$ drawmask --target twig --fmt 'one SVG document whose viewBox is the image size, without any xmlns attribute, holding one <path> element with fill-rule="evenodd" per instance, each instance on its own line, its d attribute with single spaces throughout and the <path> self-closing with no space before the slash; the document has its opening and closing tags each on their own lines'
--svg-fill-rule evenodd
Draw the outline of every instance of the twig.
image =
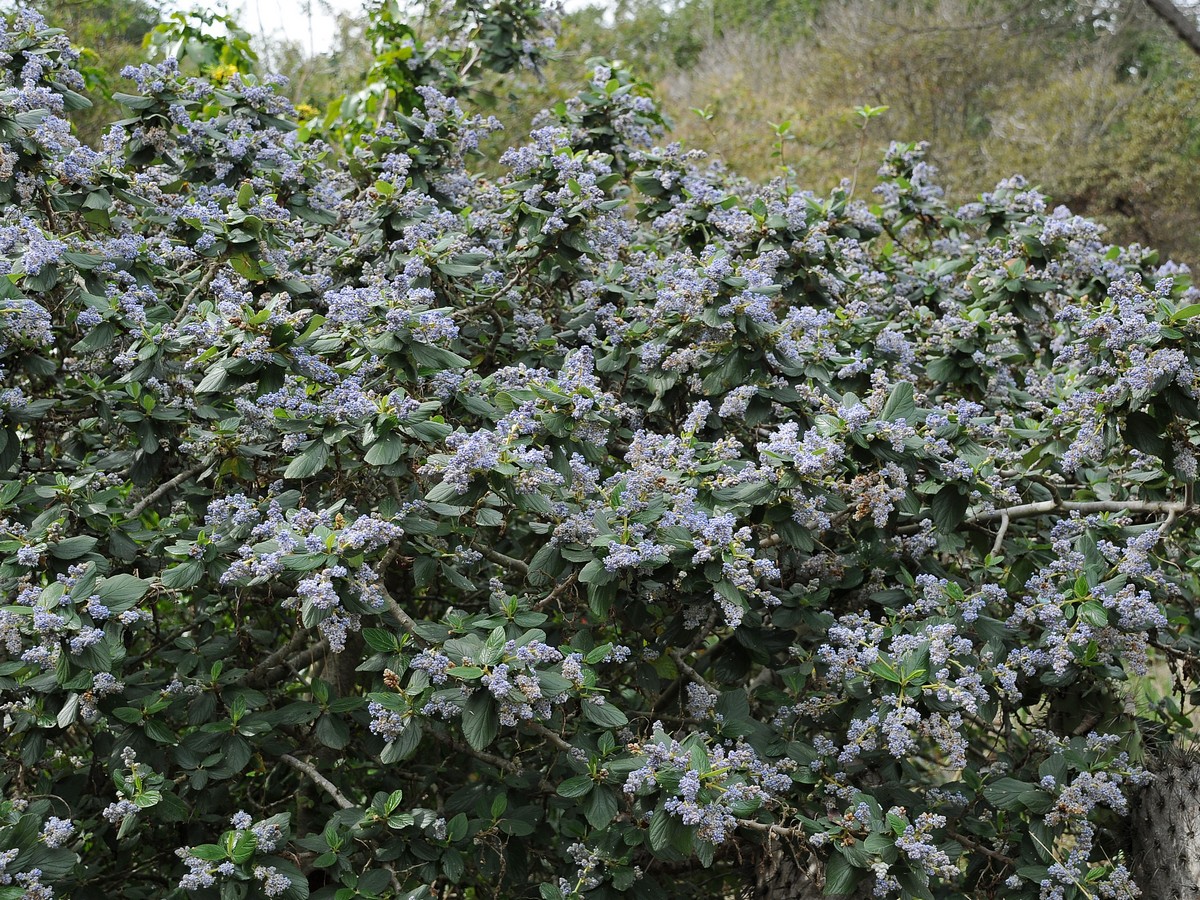
<svg viewBox="0 0 1200 900">
<path fill-rule="evenodd" d="M 353 808 L 357 805 L 350 801 L 337 787 L 310 764 L 288 754 L 281 754 L 280 759 L 293 768 L 305 775 L 330 796 L 341 809 L 348 809 Z"/>
<path fill-rule="evenodd" d="M 578 577 L 578 572 L 573 572 L 567 579 L 558 585 L 544 598 L 532 607 L 534 611 L 542 612 L 553 604 L 567 589 L 577 581 Z"/>
<path fill-rule="evenodd" d="M 542 737 L 562 751 L 569 752 L 573 749 L 571 745 L 558 734 L 540 723 L 534 722 L 528 722 L 524 724 L 526 728 Z"/>
<path fill-rule="evenodd" d="M 713 695 L 719 695 L 720 692 L 714 688 L 692 667 L 684 660 L 682 654 L 677 650 L 673 648 L 668 650 L 668 654 L 674 661 L 681 671 L 682 671 L 697 684 Z"/>
<path fill-rule="evenodd" d="M 1015 860 L 976 841 L 962 834 L 953 828 L 946 828 L 946 835 L 956 841 L 969 850 L 980 853 L 987 857 L 1015 868 L 1017 864 Z"/>
<path fill-rule="evenodd" d="M 164 495 L 187 480 L 199 474 L 207 468 L 208 462 L 203 462 L 185 470 L 161 485 L 136 504 L 125 517 L 129 520 L 136 520 L 143 512 Z"/>
</svg>

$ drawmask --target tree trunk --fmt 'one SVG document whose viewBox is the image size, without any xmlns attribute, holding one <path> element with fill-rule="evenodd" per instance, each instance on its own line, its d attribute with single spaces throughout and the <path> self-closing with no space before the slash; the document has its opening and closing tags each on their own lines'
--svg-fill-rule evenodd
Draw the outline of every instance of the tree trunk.
<svg viewBox="0 0 1200 900">
<path fill-rule="evenodd" d="M 1132 839 L 1131 871 L 1144 896 L 1156 900 L 1200 900 L 1200 754 L 1193 752 L 1175 752 L 1166 756 L 1157 766 L 1154 780 L 1135 794 L 1131 801 Z"/>
<path fill-rule="evenodd" d="M 755 869 L 755 882 L 753 888 L 744 895 L 748 900 L 866 900 L 871 896 L 874 879 L 868 876 L 851 894 L 828 898 L 823 894 L 824 882 L 824 863 L 805 849 L 773 837 L 762 847 L 761 856 Z"/>
<path fill-rule="evenodd" d="M 822 896 L 820 870 L 812 856 L 804 862 L 797 858 L 792 848 L 774 838 L 763 847 L 763 855 L 756 869 L 754 890 L 751 900 L 819 900 Z"/>
</svg>

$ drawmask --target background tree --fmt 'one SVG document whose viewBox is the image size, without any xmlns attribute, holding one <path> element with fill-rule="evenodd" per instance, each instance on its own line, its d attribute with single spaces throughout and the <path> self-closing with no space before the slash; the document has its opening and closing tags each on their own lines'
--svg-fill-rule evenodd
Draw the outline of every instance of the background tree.
<svg viewBox="0 0 1200 900">
<path fill-rule="evenodd" d="M 81 139 L 95 145 L 102 137 L 102 127 L 120 117 L 120 106 L 108 99 L 121 81 L 118 74 L 125 65 L 140 63 L 144 59 L 143 40 L 160 21 L 163 6 L 156 0 L 21 0 L 14 2 L 9 1 L 0 8 L 25 8 L 38 11 L 56 26 L 65 29 L 81 49 L 82 55 L 79 70 L 84 77 L 93 105 L 88 109 L 72 111 L 71 119 Z"/>
</svg>

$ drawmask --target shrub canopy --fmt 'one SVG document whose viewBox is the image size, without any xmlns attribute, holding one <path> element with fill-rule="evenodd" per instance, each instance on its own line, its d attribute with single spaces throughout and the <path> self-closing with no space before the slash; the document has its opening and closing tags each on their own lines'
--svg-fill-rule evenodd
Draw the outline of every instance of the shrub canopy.
<svg viewBox="0 0 1200 900">
<path fill-rule="evenodd" d="M 609 62 L 501 160 L 508 174 L 491 181 L 472 172 L 479 136 L 495 128 L 432 83 L 464 84 L 463 55 L 425 53 L 429 82 L 375 98 L 371 119 L 299 125 L 268 79 L 230 72 L 208 81 L 184 76 L 173 59 L 131 71 L 123 118 L 96 149 L 77 143 L 63 115 L 85 104 L 67 37 L 24 13 L 0 32 L 0 365 L 0 697 L 3 703 L 0 897 L 725 897 L 779 852 L 818 861 L 830 895 L 863 888 L 885 897 L 1131 897 L 1123 840 L 1131 788 L 1144 780 L 1150 744 L 1188 731 L 1191 694 L 1168 676 L 1195 662 L 1193 485 L 1200 395 L 1198 305 L 1186 271 L 1139 247 L 1109 247 L 1097 225 L 1055 208 L 1017 177 L 960 209 L 947 208 L 920 145 L 892 145 L 872 190 L 865 173 L 822 198 L 784 178 L 754 185 L 660 138 L 663 124 L 647 87 Z M 529 42 L 499 11 L 472 40 Z M 489 66 L 506 72 L 515 57 L 492 48 Z"/>
</svg>

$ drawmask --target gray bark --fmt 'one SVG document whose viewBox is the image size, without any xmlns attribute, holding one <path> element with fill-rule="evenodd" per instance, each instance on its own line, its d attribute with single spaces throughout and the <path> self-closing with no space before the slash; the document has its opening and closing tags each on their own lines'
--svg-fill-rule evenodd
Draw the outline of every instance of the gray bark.
<svg viewBox="0 0 1200 900">
<path fill-rule="evenodd" d="M 1146 0 L 1147 4 L 1176 34 L 1194 52 L 1200 55 L 1200 28 L 1193 17 L 1183 11 L 1170 0 Z"/>
<path fill-rule="evenodd" d="M 1175 752 L 1167 755 L 1155 767 L 1155 780 L 1141 789 L 1131 799 L 1132 836 L 1131 871 L 1144 896 L 1156 900 L 1200 900 L 1200 754 L 1193 752 Z"/>
<path fill-rule="evenodd" d="M 827 899 L 823 893 L 824 883 L 824 865 L 818 858 L 805 850 L 774 837 L 762 848 L 762 854 L 756 867 L 754 888 L 745 895 L 749 900 L 867 900 L 872 894 L 871 887 L 875 879 L 867 877 L 852 894 Z"/>
</svg>

